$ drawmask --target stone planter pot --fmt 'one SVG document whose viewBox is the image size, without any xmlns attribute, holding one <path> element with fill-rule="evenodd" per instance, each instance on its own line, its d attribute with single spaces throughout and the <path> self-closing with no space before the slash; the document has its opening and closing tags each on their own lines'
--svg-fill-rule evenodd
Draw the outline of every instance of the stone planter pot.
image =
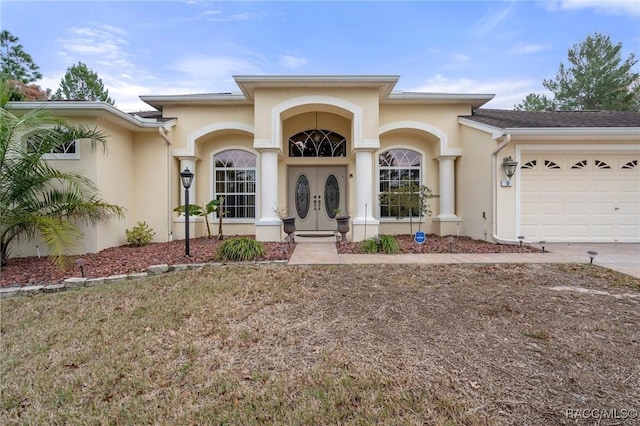
<svg viewBox="0 0 640 426">
<path fill-rule="evenodd" d="M 288 241 L 289 243 L 294 241 L 295 236 L 292 234 L 294 234 L 296 230 L 295 221 L 295 217 L 291 216 L 281 218 L 283 225 L 284 232 L 288 235 Z"/>
<path fill-rule="evenodd" d="M 346 235 L 349 231 L 349 224 L 350 216 L 344 215 L 340 215 L 336 216 L 337 227 L 337 231 L 341 234 L 341 241 L 346 241 Z"/>
</svg>

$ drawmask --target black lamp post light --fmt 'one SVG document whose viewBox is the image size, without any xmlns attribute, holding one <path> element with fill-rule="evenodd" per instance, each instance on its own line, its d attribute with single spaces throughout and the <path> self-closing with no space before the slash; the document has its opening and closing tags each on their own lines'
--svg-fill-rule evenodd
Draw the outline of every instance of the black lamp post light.
<svg viewBox="0 0 640 426">
<path fill-rule="evenodd" d="M 194 177 L 194 173 L 190 171 L 187 166 L 180 174 L 182 184 L 185 190 L 185 256 L 190 258 L 189 235 L 189 190 L 192 183 Z"/>
<path fill-rule="evenodd" d="M 594 258 L 599 254 L 596 251 L 590 250 L 586 252 L 589 256 L 590 260 L 590 264 L 593 264 Z"/>
</svg>

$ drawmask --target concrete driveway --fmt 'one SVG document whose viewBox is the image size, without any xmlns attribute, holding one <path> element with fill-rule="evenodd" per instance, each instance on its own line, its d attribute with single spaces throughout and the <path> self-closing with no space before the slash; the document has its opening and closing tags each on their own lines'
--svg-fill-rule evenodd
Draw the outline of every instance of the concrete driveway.
<svg viewBox="0 0 640 426">
<path fill-rule="evenodd" d="M 586 251 L 594 251 L 599 254 L 593 259 L 595 264 L 635 277 L 640 278 L 640 244 L 636 243 L 548 243 L 544 248 L 560 260 L 564 259 L 568 262 L 578 262 L 582 263 L 589 262 L 589 256 Z"/>
</svg>

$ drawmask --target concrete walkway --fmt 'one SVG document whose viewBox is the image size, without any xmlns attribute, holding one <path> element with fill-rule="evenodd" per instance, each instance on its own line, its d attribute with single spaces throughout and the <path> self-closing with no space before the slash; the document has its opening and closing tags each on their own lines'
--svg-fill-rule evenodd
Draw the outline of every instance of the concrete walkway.
<svg viewBox="0 0 640 426">
<path fill-rule="evenodd" d="M 592 250 L 598 253 L 594 260 L 594 264 L 614 270 L 640 279 L 640 244 L 632 243 L 611 244 L 607 243 L 578 243 L 574 244 L 560 243 L 550 243 L 545 247 L 546 253 L 508 253 L 486 254 L 410 254 L 396 255 L 374 254 L 338 254 L 334 243 L 326 242 L 299 242 L 289 262 L 290 265 L 331 264 L 421 264 L 484 263 L 589 263 L 588 251 Z"/>
</svg>

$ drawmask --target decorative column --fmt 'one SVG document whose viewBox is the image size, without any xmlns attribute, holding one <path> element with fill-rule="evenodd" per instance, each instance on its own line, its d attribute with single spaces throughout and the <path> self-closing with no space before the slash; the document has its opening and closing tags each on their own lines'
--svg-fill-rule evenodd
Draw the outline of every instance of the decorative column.
<svg viewBox="0 0 640 426">
<path fill-rule="evenodd" d="M 355 150 L 355 168 L 356 182 L 355 195 L 356 204 L 355 208 L 356 216 L 353 220 L 352 241 L 361 241 L 378 234 L 379 226 L 379 221 L 373 217 L 373 211 L 375 207 L 373 196 L 373 184 L 375 180 L 373 169 L 373 150 L 359 148 Z"/>
<path fill-rule="evenodd" d="M 453 155 L 446 155 L 437 157 L 439 164 L 439 214 L 434 219 L 435 232 L 439 235 L 455 235 L 458 231 L 458 224 L 462 221 L 455 213 L 455 160 L 457 156 Z"/>
<path fill-rule="evenodd" d="M 281 220 L 279 219 L 275 210 L 278 206 L 278 157 L 279 149 L 260 149 L 260 180 L 259 184 L 260 202 L 259 209 L 257 213 L 259 218 L 255 223 L 256 229 L 256 239 L 259 241 L 281 241 Z"/>
</svg>

